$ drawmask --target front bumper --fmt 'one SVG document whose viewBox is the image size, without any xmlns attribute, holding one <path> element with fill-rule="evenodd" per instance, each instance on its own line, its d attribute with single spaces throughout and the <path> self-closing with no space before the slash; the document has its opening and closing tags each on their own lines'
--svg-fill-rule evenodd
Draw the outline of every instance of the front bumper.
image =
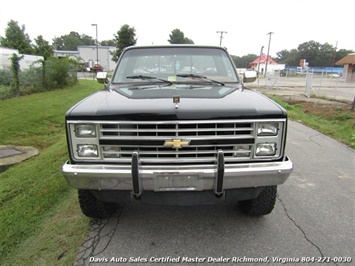
<svg viewBox="0 0 355 266">
<path fill-rule="evenodd" d="M 286 157 L 284 161 L 234 164 L 224 164 L 223 152 L 219 154 L 215 165 L 188 165 L 176 166 L 168 165 L 148 166 L 139 164 L 138 152 L 132 155 L 132 165 L 87 164 L 71 164 L 67 162 L 62 166 L 62 171 L 69 185 L 78 189 L 101 190 L 131 190 L 135 196 L 139 196 L 144 190 L 155 191 L 197 191 L 212 190 L 217 194 L 223 194 L 224 190 L 231 189 L 270 186 L 284 183 L 292 171 L 293 165 L 290 159 Z"/>
</svg>

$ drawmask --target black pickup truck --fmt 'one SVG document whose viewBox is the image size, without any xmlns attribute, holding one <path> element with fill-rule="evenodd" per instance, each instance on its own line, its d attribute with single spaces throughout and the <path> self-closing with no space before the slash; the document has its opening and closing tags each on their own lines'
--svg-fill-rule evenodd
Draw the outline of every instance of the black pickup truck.
<svg viewBox="0 0 355 266">
<path fill-rule="evenodd" d="M 190 45 L 170 45 L 166 46 L 140 46 L 126 48 L 120 58 L 112 79 L 108 79 L 104 73 L 98 73 L 98 80 L 105 83 L 106 87 L 84 99 L 68 110 L 66 114 L 66 129 L 69 153 L 69 160 L 62 166 L 62 171 L 69 185 L 78 189 L 80 207 L 85 215 L 95 218 L 105 218 L 113 212 L 117 203 L 125 203 L 135 200 L 150 204 L 193 205 L 211 204 L 221 201 L 237 203 L 243 212 L 250 215 L 267 215 L 274 209 L 277 185 L 284 183 L 292 171 L 293 164 L 285 154 L 287 123 L 287 113 L 283 108 L 262 94 L 245 88 L 243 82 L 254 81 L 257 76 L 249 73 L 241 80 L 227 51 L 222 47 Z"/>
</svg>

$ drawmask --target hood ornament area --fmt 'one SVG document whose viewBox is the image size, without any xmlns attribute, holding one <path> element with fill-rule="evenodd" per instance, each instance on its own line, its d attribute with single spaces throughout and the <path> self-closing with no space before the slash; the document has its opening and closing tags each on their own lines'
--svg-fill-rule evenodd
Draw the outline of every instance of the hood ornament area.
<svg viewBox="0 0 355 266">
<path fill-rule="evenodd" d="M 173 96 L 173 103 L 175 103 L 175 109 L 178 109 L 178 105 L 180 102 L 180 96 L 176 95 L 178 96 Z"/>
</svg>

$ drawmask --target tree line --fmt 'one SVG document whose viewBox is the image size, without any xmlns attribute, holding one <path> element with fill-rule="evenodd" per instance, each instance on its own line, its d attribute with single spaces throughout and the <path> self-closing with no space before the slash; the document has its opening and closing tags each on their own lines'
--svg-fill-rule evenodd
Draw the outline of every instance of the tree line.
<svg viewBox="0 0 355 266">
<path fill-rule="evenodd" d="M 299 45 L 297 49 L 285 50 L 280 51 L 276 53 L 278 57 L 273 57 L 271 58 L 280 64 L 284 64 L 288 66 L 299 66 L 300 60 L 305 59 L 309 63 L 309 67 L 327 67 L 334 66 L 335 62 L 336 62 L 347 55 L 355 51 L 344 49 L 340 49 L 338 50 L 333 46 L 328 43 L 321 44 L 321 43 L 311 40 L 312 41 L 305 42 Z M 240 57 L 231 55 L 233 60 L 237 66 L 243 68 L 247 68 L 248 64 L 260 56 L 255 54 L 250 54 Z"/>
<path fill-rule="evenodd" d="M 10 48 L 17 49 L 20 54 L 38 55 L 43 56 L 45 60 L 52 56 L 53 56 L 54 50 L 69 51 L 77 51 L 77 46 L 84 45 L 96 45 L 96 40 L 85 34 L 80 34 L 77 32 L 72 31 L 68 34 L 57 37 L 54 38 L 52 44 L 42 38 L 44 37 L 40 35 L 35 39 L 33 44 L 29 36 L 25 31 L 25 25 L 19 26 L 18 21 L 11 20 L 8 24 L 5 30 L 5 36 L 0 38 L 0 46 Z M 122 51 L 125 47 L 135 45 L 137 41 L 135 30 L 135 28 L 125 24 L 118 30 L 113 39 L 100 41 L 97 45 L 104 46 L 114 46 L 118 49 L 112 53 L 112 58 L 116 63 Z M 174 29 L 169 36 L 168 42 L 172 44 L 193 44 L 192 40 L 184 36 L 184 33 L 178 29 Z"/>
<path fill-rule="evenodd" d="M 19 26 L 17 21 L 11 20 L 6 28 L 4 37 L 0 37 L 0 46 L 17 49 L 23 54 L 33 54 L 43 56 L 45 60 L 53 55 L 53 50 L 61 50 L 76 51 L 78 45 L 96 45 L 96 40 L 90 36 L 72 31 L 68 34 L 53 38 L 52 44 L 43 39 L 42 34 L 36 37 L 33 44 L 27 32 L 25 34 L 25 25 Z M 311 67 L 315 66 L 322 67 L 331 66 L 336 62 L 348 54 L 354 52 L 351 50 L 341 49 L 337 50 L 334 46 L 327 43 L 322 44 L 313 40 L 298 45 L 297 49 L 283 50 L 276 53 L 277 57 L 272 58 L 280 64 L 285 64 L 291 66 L 298 66 L 301 59 L 306 59 Z M 112 54 L 113 61 L 117 62 L 120 55 L 125 47 L 135 45 L 137 41 L 135 28 L 125 24 L 118 30 L 113 39 L 100 41 L 97 45 L 104 46 L 115 46 L 117 49 Z M 171 44 L 194 44 L 193 40 L 186 37 L 180 29 L 174 29 L 169 36 L 168 42 Z M 256 59 L 259 55 L 253 54 L 249 54 L 240 57 L 232 54 L 232 58 L 236 65 L 241 68 L 247 68 L 252 61 Z"/>
<path fill-rule="evenodd" d="M 44 60 L 37 61 L 41 65 L 33 65 L 29 68 L 21 71 L 19 62 L 23 59 L 23 55 L 18 55 L 14 53 L 11 57 L 11 65 L 9 69 L 0 69 L 0 100 L 11 97 L 59 88 L 75 84 L 77 81 L 76 71 L 77 61 L 67 58 L 60 59 L 53 56 L 54 50 L 63 50 L 76 51 L 78 45 L 96 45 L 96 41 L 90 36 L 72 31 L 68 34 L 53 39 L 52 45 L 40 35 L 32 42 L 29 36 L 25 31 L 25 25 L 19 26 L 17 21 L 10 20 L 6 29 L 4 38 L 0 36 L 0 46 L 8 48 L 17 49 L 20 54 L 38 55 L 43 56 Z M 114 35 L 114 39 L 101 41 L 98 45 L 105 46 L 117 46 L 116 51 L 112 53 L 112 59 L 117 62 L 120 55 L 124 48 L 136 44 L 135 29 L 126 24 Z M 169 36 L 169 43 L 193 43 L 193 41 L 185 36 L 179 29 L 175 29 Z"/>
</svg>

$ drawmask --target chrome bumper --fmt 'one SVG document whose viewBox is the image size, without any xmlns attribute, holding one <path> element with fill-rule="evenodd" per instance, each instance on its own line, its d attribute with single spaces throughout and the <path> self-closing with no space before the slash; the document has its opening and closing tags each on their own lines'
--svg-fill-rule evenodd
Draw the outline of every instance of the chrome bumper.
<svg viewBox="0 0 355 266">
<path fill-rule="evenodd" d="M 284 183 L 292 171 L 293 167 L 291 160 L 286 157 L 284 161 L 234 164 L 225 164 L 222 151 L 218 157 L 215 165 L 196 165 L 168 166 L 164 165 L 152 166 L 139 165 L 138 153 L 134 153 L 132 157 L 132 165 L 86 164 L 71 164 L 67 162 L 62 166 L 62 171 L 69 185 L 78 189 L 107 190 L 128 190 L 133 191 L 134 196 L 139 196 L 144 190 L 157 191 L 194 191 L 213 190 L 217 194 L 222 194 L 224 190 L 229 189 L 278 185 Z"/>
</svg>

